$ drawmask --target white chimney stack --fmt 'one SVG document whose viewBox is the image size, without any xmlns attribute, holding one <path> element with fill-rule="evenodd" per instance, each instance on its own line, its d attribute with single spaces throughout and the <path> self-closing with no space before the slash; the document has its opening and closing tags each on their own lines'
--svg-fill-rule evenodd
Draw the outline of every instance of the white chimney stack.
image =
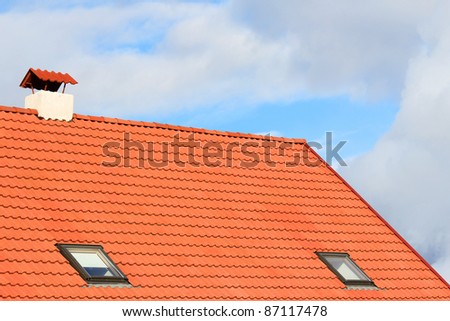
<svg viewBox="0 0 450 321">
<path fill-rule="evenodd" d="M 25 99 L 25 108 L 37 109 L 39 117 L 46 119 L 63 120 L 68 121 L 72 120 L 73 114 L 73 107 L 74 99 L 73 95 L 54 92 L 44 91 L 40 91 L 36 93 L 29 95 Z"/>
<path fill-rule="evenodd" d="M 74 85 L 78 83 L 68 74 L 57 73 L 52 71 L 43 70 L 30 68 L 20 85 L 22 88 L 31 88 L 33 93 L 25 98 L 25 108 L 30 108 L 38 110 L 38 116 L 47 119 L 71 121 L 73 117 L 73 105 L 74 99 L 73 95 L 65 94 L 66 83 L 69 83 Z M 62 93 L 57 92 L 60 87 L 64 83 Z M 34 89 L 41 90 L 36 93 Z"/>
</svg>

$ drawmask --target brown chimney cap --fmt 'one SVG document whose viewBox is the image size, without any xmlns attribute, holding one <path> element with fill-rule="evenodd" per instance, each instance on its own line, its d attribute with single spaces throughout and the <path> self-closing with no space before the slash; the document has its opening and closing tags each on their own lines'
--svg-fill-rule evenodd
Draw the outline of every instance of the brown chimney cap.
<svg viewBox="0 0 450 321">
<path fill-rule="evenodd" d="M 63 82 L 65 86 L 67 83 L 74 85 L 79 83 L 67 73 L 64 74 L 59 72 L 50 71 L 30 68 L 21 83 L 19 87 L 27 88 L 50 91 L 57 92 Z"/>
</svg>

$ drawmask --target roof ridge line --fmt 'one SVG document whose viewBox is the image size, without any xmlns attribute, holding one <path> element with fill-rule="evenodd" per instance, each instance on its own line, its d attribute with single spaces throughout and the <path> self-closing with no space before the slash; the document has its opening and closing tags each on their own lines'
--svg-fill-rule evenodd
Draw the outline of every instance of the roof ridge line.
<svg viewBox="0 0 450 321">
<path fill-rule="evenodd" d="M 72 121 L 81 120 L 86 121 L 107 123 L 124 125 L 128 126 L 149 127 L 171 130 L 182 132 L 193 132 L 201 134 L 207 134 L 216 136 L 220 136 L 253 139 L 262 140 L 266 140 L 267 136 L 248 133 L 221 131 L 201 128 L 175 125 L 152 122 L 122 119 L 109 117 L 99 116 L 85 115 L 74 113 Z M 0 111 L 32 115 L 38 115 L 37 110 L 25 108 L 4 106 L 0 105 Z M 290 138 L 270 136 L 270 140 L 284 142 L 290 142 L 294 143 L 305 144 L 306 140 L 302 138 Z"/>
<path fill-rule="evenodd" d="M 171 130 L 183 132 L 193 132 L 201 134 L 207 134 L 217 136 L 233 137 L 242 138 L 256 139 L 261 140 L 261 139 L 265 140 L 267 136 L 248 133 L 224 131 L 215 130 L 196 127 L 192 127 L 175 125 L 153 122 L 130 120 L 100 116 L 96 116 L 82 115 L 74 113 L 73 117 L 74 119 L 85 120 L 94 122 L 98 122 L 111 123 L 131 126 L 146 127 L 152 127 L 154 128 Z M 270 136 L 270 140 L 285 142 L 290 142 L 304 144 L 306 143 L 306 139 L 300 138 L 288 138 L 282 137 Z"/>
<path fill-rule="evenodd" d="M 23 108 L 14 106 L 8 106 L 0 105 L 0 112 L 7 112 L 25 114 L 36 115 L 37 117 L 38 113 L 36 109 Z"/>
</svg>

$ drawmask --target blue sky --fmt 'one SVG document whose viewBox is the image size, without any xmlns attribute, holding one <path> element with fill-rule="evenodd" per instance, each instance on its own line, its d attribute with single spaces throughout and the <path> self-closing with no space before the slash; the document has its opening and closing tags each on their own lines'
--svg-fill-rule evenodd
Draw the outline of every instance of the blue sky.
<svg viewBox="0 0 450 321">
<path fill-rule="evenodd" d="M 400 102 L 398 93 L 388 89 L 378 93 L 360 94 L 356 98 L 352 88 L 333 88 L 332 83 L 339 80 L 332 80 L 331 88 L 321 88 L 321 84 L 306 84 L 304 89 L 300 83 L 306 80 L 290 75 L 288 71 L 280 75 L 269 70 L 261 72 L 263 77 L 280 77 L 273 82 L 280 82 L 272 90 L 270 78 L 263 84 L 243 85 L 241 90 L 238 80 L 234 86 L 221 82 L 231 82 L 244 70 L 243 81 L 254 82 L 259 72 L 256 66 L 245 66 L 250 58 L 246 57 L 242 62 L 230 63 L 232 74 L 220 70 L 215 78 L 203 80 L 224 86 L 224 93 L 202 99 L 197 96 L 208 95 L 209 87 L 201 81 L 197 90 L 175 102 L 171 98 L 148 111 L 148 106 L 143 104 L 134 110 L 117 106 L 113 109 L 106 106 L 91 107 L 92 102 L 85 95 L 77 111 L 81 113 L 145 120 L 221 130 L 257 133 L 269 132 L 289 137 L 299 137 L 317 141 L 323 139 L 325 132 L 332 131 L 335 139 L 348 141 L 341 151 L 343 157 L 353 157 L 371 149 L 377 140 L 392 124 Z M 171 40 L 174 33 L 189 37 L 178 30 L 182 24 L 199 23 L 207 24 L 218 15 L 225 25 L 217 30 L 217 37 L 224 36 L 224 40 L 237 38 L 236 34 L 253 32 L 252 40 L 256 42 L 255 49 L 264 48 L 265 36 L 270 46 L 289 47 L 284 30 L 280 31 L 278 26 L 273 30 L 268 27 L 258 29 L 259 19 L 248 15 L 262 15 L 266 13 L 226 1 L 164 1 L 166 9 L 159 8 L 163 15 L 138 13 L 139 8 L 150 11 L 160 2 L 152 1 L 3 1 L 0 10 L 5 15 L 12 13 L 25 20 L 35 12 L 37 16 L 50 12 L 64 23 L 64 18 L 68 17 L 67 37 L 80 37 L 79 42 L 71 45 L 82 45 L 79 55 L 110 60 L 111 64 L 103 65 L 103 72 L 110 73 L 114 66 L 114 60 L 128 59 L 136 61 L 127 71 L 126 62 L 121 63 L 125 79 L 142 60 L 144 66 L 152 60 L 174 60 L 186 50 L 187 55 L 203 54 L 202 50 L 219 51 L 220 45 L 207 46 L 199 42 L 209 40 L 209 36 L 196 38 L 190 43 L 184 39 Z M 295 69 L 295 59 L 277 61 L 276 57 L 261 57 L 261 64 L 268 63 L 267 68 L 291 68 Z M 98 23 L 92 21 L 95 9 L 104 16 L 111 15 L 116 24 Z M 76 29 L 84 29 L 74 20 L 78 11 L 81 20 L 86 17 L 90 25 L 85 36 L 80 36 Z M 70 73 L 78 79 L 82 87 L 85 79 L 89 77 L 89 69 L 80 75 L 80 68 L 70 66 Z M 367 86 L 355 75 L 349 75 L 343 86 Z M 24 61 L 22 69 L 26 69 L 27 61 L 34 66 L 51 65 L 29 55 Z M 173 95 L 183 86 L 184 91 L 189 84 L 180 83 L 173 86 L 166 94 Z M 309 76 L 315 78 L 322 74 L 326 79 L 337 70 L 318 71 Z M 178 5 L 183 3 L 188 13 L 167 13 Z M 277 96 L 277 87 L 285 85 L 294 87 Z M 304 58 L 305 68 L 322 68 Z M 109 103 L 104 97 L 97 97 L 95 103 L 104 104 Z M 60 57 L 57 65 L 66 71 L 64 60 Z M 51 23 L 43 36 L 51 38 Z M 220 55 L 214 52 L 209 59 L 217 59 L 220 65 Z M 142 97 L 151 87 L 140 87 Z M 258 90 L 267 90 L 270 94 L 266 98 Z M 38 29 L 36 34 L 30 32 L 29 37 L 40 37 Z M 170 70 L 170 77 L 176 77 L 176 70 Z M 120 10 L 131 11 L 121 17 Z M 180 100 L 188 100 L 185 106 L 181 105 Z M 115 88 L 117 83 L 104 83 Z M 83 88 L 76 88 L 76 93 L 83 92 Z M 374 78 L 367 74 L 360 77 Z M 53 28 L 60 28 L 59 22 Z M 165 71 L 158 71 L 163 77 Z M 152 104 L 150 98 L 145 104 Z M 325 26 L 325 34 L 330 30 Z M 330 86 L 325 81 L 323 87 Z M 303 68 L 297 67 L 300 74 Z M 311 91 L 306 86 L 313 86 Z M 184 68 L 178 69 L 182 73 Z"/>
<path fill-rule="evenodd" d="M 81 0 L 53 1 L 20 0 L 0 2 L 0 40 L 2 44 L 0 90 L 3 105 L 22 106 L 26 92 L 17 86 L 29 67 L 68 72 L 80 83 L 67 89 L 75 95 L 75 113 L 159 122 L 220 130 L 279 135 L 323 142 L 326 132 L 332 132 L 334 142 L 347 141 L 340 153 L 350 166 L 336 169 L 446 277 L 450 279 L 450 220 L 447 215 L 450 205 L 445 191 L 449 190 L 450 175 L 444 160 L 450 155 L 448 128 L 450 95 L 449 73 L 450 35 L 447 19 L 450 9 L 446 1 L 433 0 L 363 1 L 232 0 L 214 1 L 93 1 Z"/>
<path fill-rule="evenodd" d="M 298 138 L 306 138 L 310 141 L 323 143 L 326 132 L 332 132 L 334 141 L 346 141 L 345 147 L 340 150 L 340 155 L 344 158 L 352 158 L 372 149 L 379 137 L 389 129 L 393 122 L 398 109 L 398 103 L 382 101 L 374 103 L 364 103 L 352 101 L 345 97 L 330 97 L 328 98 L 309 99 L 287 103 L 262 103 L 247 109 L 224 109 L 212 110 L 207 108 L 193 112 L 180 113 L 173 115 L 156 116 L 146 120 L 154 120 L 158 122 L 180 124 L 192 127 L 210 128 L 218 130 L 244 132 L 264 134 L 269 133 L 275 136 Z"/>
</svg>

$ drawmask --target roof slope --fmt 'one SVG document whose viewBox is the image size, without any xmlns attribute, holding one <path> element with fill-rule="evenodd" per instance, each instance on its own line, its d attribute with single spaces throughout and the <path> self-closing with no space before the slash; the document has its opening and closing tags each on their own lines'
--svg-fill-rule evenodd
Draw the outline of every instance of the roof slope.
<svg viewBox="0 0 450 321">
<path fill-rule="evenodd" d="M 71 122 L 38 119 L 35 110 L 6 107 L 0 107 L 0 298 L 18 300 L 51 300 L 60 299 L 231 300 L 424 299 L 429 300 L 450 299 L 450 290 L 447 284 L 406 244 L 384 222 L 333 170 L 320 160 L 320 165 L 285 167 L 284 162 L 303 150 L 312 161 L 317 161 L 317 157 L 304 141 L 273 138 L 276 144 L 285 143 L 284 154 L 273 148 L 271 158 L 277 163 L 274 167 L 260 161 L 255 167 L 243 166 L 238 162 L 257 156 L 264 160 L 264 137 L 240 134 L 76 115 Z M 151 166 L 146 161 L 144 168 L 139 168 L 137 147 L 132 147 L 129 166 L 103 166 L 115 159 L 104 155 L 104 143 L 119 142 L 123 147 L 124 133 L 134 142 L 154 142 L 155 159 L 161 159 L 161 142 L 171 142 L 178 133 L 184 142 L 192 133 L 201 144 L 248 144 L 247 154 L 231 148 L 232 158 L 218 166 L 180 164 L 189 157 L 187 148 L 180 148 L 180 163 L 173 162 L 174 152 L 169 150 L 169 164 L 163 167 Z M 132 288 L 97 287 L 88 286 L 55 247 L 55 243 L 100 244 L 130 280 Z M 348 290 L 316 256 L 315 251 L 347 252 L 374 281 L 379 290 Z M 196 148 L 195 160 L 202 162 L 201 148 Z M 109 149 L 120 154 L 121 148 Z"/>
</svg>

